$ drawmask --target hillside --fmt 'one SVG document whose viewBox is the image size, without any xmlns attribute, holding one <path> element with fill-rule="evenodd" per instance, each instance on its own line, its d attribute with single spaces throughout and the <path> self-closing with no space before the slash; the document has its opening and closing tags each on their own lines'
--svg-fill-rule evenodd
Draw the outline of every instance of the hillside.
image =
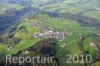
<svg viewBox="0 0 100 66">
<path fill-rule="evenodd" d="M 30 57 L 34 56 L 39 55 L 44 57 L 45 55 L 47 58 L 48 54 L 51 58 L 53 55 L 53 63 L 41 63 L 39 64 L 38 62 L 32 63 L 25 63 L 27 62 L 21 63 L 21 65 L 20 66 L 99 66 L 100 58 L 100 13 L 99 14 L 100 9 L 100 5 L 99 0 L 74 0 L 76 1 L 70 0 L 24 0 L 0 0 L 0 66 L 17 66 L 15 65 L 19 66 L 17 61 L 17 63 L 9 63 L 6 65 L 5 61 L 4 63 L 7 54 L 13 55 L 11 56 L 14 57 L 18 57 L 22 56 L 24 57 L 28 56 Z"/>
</svg>

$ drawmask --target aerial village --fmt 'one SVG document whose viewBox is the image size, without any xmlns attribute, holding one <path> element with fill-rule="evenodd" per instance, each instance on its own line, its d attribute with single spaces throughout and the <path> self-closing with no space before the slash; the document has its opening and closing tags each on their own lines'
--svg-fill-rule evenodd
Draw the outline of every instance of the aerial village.
<svg viewBox="0 0 100 66">
<path fill-rule="evenodd" d="M 30 23 L 31 26 L 38 28 L 42 31 L 35 33 L 32 34 L 33 39 L 34 38 L 54 38 L 60 41 L 62 41 L 65 37 L 65 32 L 60 32 L 55 30 L 51 27 L 48 27 L 44 26 L 38 22 L 34 22 L 36 23 Z"/>
</svg>

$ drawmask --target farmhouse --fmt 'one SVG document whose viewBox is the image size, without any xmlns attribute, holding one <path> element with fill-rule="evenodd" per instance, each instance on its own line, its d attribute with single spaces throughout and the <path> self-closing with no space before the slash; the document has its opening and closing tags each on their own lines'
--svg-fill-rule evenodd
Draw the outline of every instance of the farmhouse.
<svg viewBox="0 0 100 66">
<path fill-rule="evenodd" d="M 9 46 L 8 45 L 5 49 L 9 51 L 10 50 L 14 47 Z"/>
<path fill-rule="evenodd" d="M 66 48 L 67 46 L 65 43 L 61 45 L 62 48 Z"/>
<path fill-rule="evenodd" d="M 97 8 L 96 6 L 96 10 L 99 14 L 100 12 L 100 8 Z"/>
<path fill-rule="evenodd" d="M 90 42 L 90 46 L 96 50 L 97 52 L 98 50 L 97 46 L 95 42 Z"/>
<path fill-rule="evenodd" d="M 100 37 L 100 34 L 95 34 L 99 37 Z"/>
</svg>

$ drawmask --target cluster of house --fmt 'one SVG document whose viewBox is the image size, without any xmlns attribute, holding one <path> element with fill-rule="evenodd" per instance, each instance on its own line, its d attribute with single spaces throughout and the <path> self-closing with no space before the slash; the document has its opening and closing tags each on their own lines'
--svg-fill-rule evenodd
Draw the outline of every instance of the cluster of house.
<svg viewBox="0 0 100 66">
<path fill-rule="evenodd" d="M 28 23 L 32 26 L 40 29 L 44 29 L 42 30 L 47 29 L 48 30 L 53 29 L 53 28 L 42 25 L 40 22 L 30 22 L 32 23 Z"/>
<path fill-rule="evenodd" d="M 65 34 L 62 32 L 57 32 L 59 31 L 55 32 L 53 31 L 49 31 L 47 32 L 41 33 L 37 32 L 39 33 L 33 33 L 32 36 L 34 38 L 53 38 L 57 39 L 61 41 L 65 38 Z"/>
<path fill-rule="evenodd" d="M 34 33 L 32 35 L 33 38 L 53 38 L 57 39 L 61 41 L 65 38 L 65 33 L 63 32 L 56 31 L 51 27 L 47 27 L 38 22 L 33 22 L 35 23 L 30 23 L 31 26 L 39 28 L 39 29 L 43 31 L 40 32 Z"/>
<path fill-rule="evenodd" d="M 29 24 L 34 27 L 41 27 L 43 26 L 39 24 L 41 23 L 35 22 L 30 22 Z"/>
</svg>

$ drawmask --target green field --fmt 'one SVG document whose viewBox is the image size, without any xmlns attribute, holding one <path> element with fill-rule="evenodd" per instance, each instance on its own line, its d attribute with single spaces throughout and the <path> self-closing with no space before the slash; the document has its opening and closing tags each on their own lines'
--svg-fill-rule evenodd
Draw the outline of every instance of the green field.
<svg viewBox="0 0 100 66">
<path fill-rule="evenodd" d="M 16 4 L 10 4 L 2 3 L 4 4 L 0 4 L 0 14 L 1 14 L 6 11 L 9 10 L 10 10 L 13 9 L 11 10 L 17 9 L 15 10 L 20 10 L 24 7 L 23 6 Z"/>
<path fill-rule="evenodd" d="M 28 13 L 26 11 L 26 14 L 22 15 L 16 22 L 18 21 L 18 25 L 17 23 L 15 23 L 14 28 L 16 28 L 17 29 L 13 30 L 11 25 L 4 33 L 0 35 L 0 39 L 4 38 L 8 38 L 7 39 L 7 41 L 6 40 L 6 39 L 2 39 L 6 42 L 4 42 L 0 41 L 0 59 L 1 59 L 5 58 L 6 54 L 12 54 L 10 55 L 17 54 L 19 51 L 24 50 L 25 50 L 30 47 L 33 46 L 40 41 L 44 39 L 40 38 L 33 38 L 31 34 L 41 32 L 41 29 L 34 26 L 29 25 L 29 23 L 38 23 L 38 22 L 42 24 L 42 26 L 45 26 L 53 28 L 55 31 L 64 32 L 66 28 L 67 35 L 66 33 L 65 36 L 64 40 L 61 41 L 57 40 L 56 48 L 55 46 L 56 52 L 55 57 L 57 57 L 61 63 L 62 66 L 84 66 L 84 64 L 68 64 L 64 63 L 68 60 L 68 57 L 65 56 L 68 55 L 78 55 L 80 56 L 83 52 L 87 52 L 92 55 L 92 56 L 95 61 L 97 54 L 97 53 L 95 49 L 90 46 L 90 42 L 96 42 L 98 46 L 99 49 L 100 47 L 100 37 L 94 36 L 94 34 L 100 34 L 100 29 L 95 28 L 90 25 L 86 26 L 88 25 L 81 24 L 78 22 L 77 21 L 66 18 L 60 17 L 54 17 L 50 16 L 47 14 L 42 13 L 41 11 L 48 12 L 48 11 L 50 12 L 52 11 L 60 13 L 69 13 L 84 16 L 86 16 L 90 18 L 93 18 L 99 21 L 100 23 L 100 13 L 99 13 L 95 10 L 95 6 L 96 6 L 100 5 L 100 2 L 99 4 L 98 0 L 92 0 L 88 2 L 84 2 L 79 0 L 72 1 L 74 0 L 63 0 L 62 2 L 58 3 L 51 4 L 47 5 L 43 5 L 50 1 L 51 0 L 36 0 L 38 1 L 32 0 L 33 3 L 31 7 L 37 8 L 40 9 L 40 13 L 36 14 Z M 4 4 L 0 4 L 0 14 L 5 13 L 5 11 L 14 10 L 20 10 L 26 7 L 23 6 L 18 4 L 10 4 L 12 3 L 7 4 L 3 3 Z M 8 41 L 10 40 L 9 35 L 13 37 L 12 38 L 20 39 L 21 40 L 17 43 L 12 43 L 13 40 Z M 10 50 L 7 50 L 6 47 L 9 45 L 13 46 L 14 47 Z M 92 66 L 98 66 L 100 65 L 99 61 L 97 62 L 92 64 Z M 62 48 L 61 45 L 65 43 L 67 46 L 66 48 Z M 84 40 L 80 40 L 80 33 L 84 38 Z M 82 46 L 80 46 L 80 45 L 82 41 Z M 12 30 L 12 34 L 11 32 Z M 80 59 L 79 61 L 81 61 Z M 40 6 L 41 5 L 43 6 Z"/>
</svg>

